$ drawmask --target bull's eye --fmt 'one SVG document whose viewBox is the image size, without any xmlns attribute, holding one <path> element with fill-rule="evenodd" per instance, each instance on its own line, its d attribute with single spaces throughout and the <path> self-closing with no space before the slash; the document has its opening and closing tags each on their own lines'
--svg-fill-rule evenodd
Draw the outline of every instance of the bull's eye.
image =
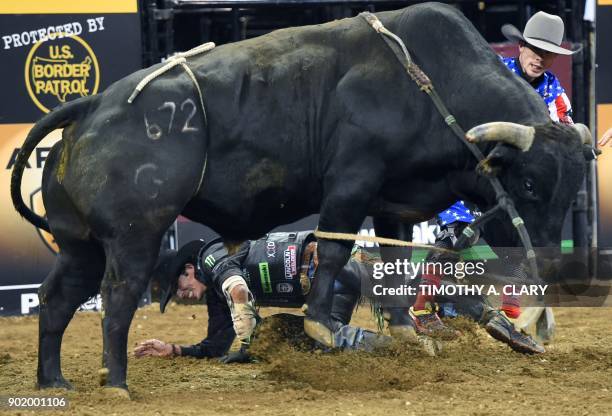
<svg viewBox="0 0 612 416">
<path fill-rule="evenodd" d="M 533 183 L 530 181 L 532 180 L 525 180 L 524 185 L 525 190 L 530 194 L 534 195 L 534 190 Z"/>
</svg>

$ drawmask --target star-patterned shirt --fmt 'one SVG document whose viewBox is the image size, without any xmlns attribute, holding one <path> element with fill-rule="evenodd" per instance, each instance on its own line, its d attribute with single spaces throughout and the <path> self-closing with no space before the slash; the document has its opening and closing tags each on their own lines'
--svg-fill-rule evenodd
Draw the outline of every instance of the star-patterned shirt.
<svg viewBox="0 0 612 416">
<path fill-rule="evenodd" d="M 571 103 L 557 77 L 549 71 L 545 71 L 543 74 L 531 83 L 534 88 L 543 99 L 548 108 L 550 116 L 553 121 L 568 124 L 574 124 L 571 117 L 572 113 Z M 517 57 L 502 58 L 503 63 L 514 73 L 522 77 L 524 75 Z"/>
<path fill-rule="evenodd" d="M 557 77 L 549 71 L 545 71 L 544 74 L 535 80 L 531 84 L 538 93 L 543 99 L 548 108 L 551 119 L 556 122 L 560 122 L 566 124 L 573 124 L 571 104 L 566 94 Z M 473 222 L 475 218 L 472 211 L 465 205 L 464 201 L 457 201 L 451 206 L 437 215 L 439 225 L 444 226 L 457 222 L 469 223 Z M 518 58 L 512 57 L 510 58 L 501 58 L 504 64 L 513 72 L 523 78 L 523 73 Z"/>
<path fill-rule="evenodd" d="M 475 219 L 474 212 L 468 207 L 466 205 L 464 201 L 457 201 L 450 207 L 442 212 L 438 214 L 438 219 L 439 225 L 443 226 L 457 222 L 472 223 Z"/>
</svg>

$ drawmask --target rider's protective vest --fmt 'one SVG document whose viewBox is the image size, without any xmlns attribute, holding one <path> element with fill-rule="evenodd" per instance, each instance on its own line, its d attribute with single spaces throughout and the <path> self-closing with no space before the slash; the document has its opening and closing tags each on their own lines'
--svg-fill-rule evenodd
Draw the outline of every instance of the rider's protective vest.
<svg viewBox="0 0 612 416">
<path fill-rule="evenodd" d="M 293 307 L 302 305 L 305 299 L 300 282 L 300 268 L 304 249 L 308 243 L 315 241 L 314 233 L 309 231 L 301 232 L 283 232 L 269 233 L 263 238 L 252 242 L 247 256 L 243 263 L 243 273 L 248 282 L 249 287 L 259 305 L 266 306 Z"/>
</svg>

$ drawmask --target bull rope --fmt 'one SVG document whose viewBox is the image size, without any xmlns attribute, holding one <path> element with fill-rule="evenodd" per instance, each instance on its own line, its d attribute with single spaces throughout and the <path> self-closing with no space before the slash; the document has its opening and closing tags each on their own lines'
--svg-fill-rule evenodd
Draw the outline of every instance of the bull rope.
<svg viewBox="0 0 612 416">
<path fill-rule="evenodd" d="M 381 245 L 403 247 L 412 247 L 438 251 L 455 255 L 456 251 L 430 245 L 410 242 L 395 239 L 380 237 L 347 233 L 331 232 L 321 231 L 317 229 L 314 232 L 315 237 L 323 239 L 334 240 L 353 241 L 358 240 L 372 242 Z"/>
<path fill-rule="evenodd" d="M 144 77 L 137 85 L 127 101 L 131 105 L 143 89 L 152 81 L 175 67 L 179 65 L 183 68 L 193 83 L 197 91 L 205 125 L 207 125 L 207 117 L 204 102 L 204 98 L 203 93 L 194 73 L 187 64 L 187 58 L 212 50 L 216 45 L 212 42 L 208 42 L 185 52 L 179 53 L 169 58 L 164 65 Z M 193 195 L 195 195 L 200 191 L 206 171 L 208 154 L 208 149 L 207 147 L 203 166 L 197 188 Z"/>
</svg>

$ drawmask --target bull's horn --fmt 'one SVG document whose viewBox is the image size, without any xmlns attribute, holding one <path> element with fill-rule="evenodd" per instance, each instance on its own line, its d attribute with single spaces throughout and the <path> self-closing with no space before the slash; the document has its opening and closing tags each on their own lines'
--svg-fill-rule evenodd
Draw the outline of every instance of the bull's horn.
<svg viewBox="0 0 612 416">
<path fill-rule="evenodd" d="M 577 123 L 572 126 L 578 131 L 578 132 L 580 136 L 583 143 L 584 144 L 589 145 L 593 145 L 593 141 L 591 133 L 588 127 L 585 125 L 581 123 Z"/>
<path fill-rule="evenodd" d="M 514 146 L 525 152 L 529 150 L 533 143 L 535 134 L 534 127 L 508 122 L 492 122 L 480 125 L 474 127 L 467 132 L 466 138 L 469 142 L 476 143 L 484 141 L 501 141 Z"/>
</svg>

